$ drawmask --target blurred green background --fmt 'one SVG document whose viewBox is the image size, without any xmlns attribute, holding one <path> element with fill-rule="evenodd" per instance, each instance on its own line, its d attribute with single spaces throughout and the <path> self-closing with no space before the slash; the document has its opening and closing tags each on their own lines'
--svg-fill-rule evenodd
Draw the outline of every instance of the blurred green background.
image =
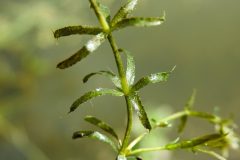
<svg viewBox="0 0 240 160">
<path fill-rule="evenodd" d="M 89 129 L 93 128 L 81 119 L 87 114 L 94 115 L 110 123 L 122 136 L 126 122 L 124 100 L 113 97 L 102 97 L 84 105 L 74 113 L 68 115 L 69 105 L 78 97 L 87 91 L 99 87 L 112 87 L 108 80 L 100 77 L 90 80 L 88 84 L 82 84 L 82 77 L 90 72 L 102 69 L 108 69 L 116 71 L 112 53 L 108 44 L 104 43 L 96 52 L 73 67 L 66 70 L 60 70 L 55 67 L 58 62 L 69 56 L 83 46 L 90 36 L 73 36 L 54 40 L 52 31 L 65 26 L 83 24 L 98 25 L 93 12 L 89 8 L 88 0 L 0 0 L 0 160 L 91 160 L 114 159 L 115 156 L 107 146 L 98 142 L 87 139 L 72 141 L 71 136 L 74 131 L 82 129 Z M 140 0 L 134 15 L 141 16 L 159 16 L 166 10 L 167 20 L 161 27 L 145 28 L 130 28 L 114 33 L 119 46 L 132 52 L 135 57 L 137 68 L 137 79 L 145 75 L 160 71 L 167 71 L 175 65 L 178 65 L 167 84 L 152 85 L 142 90 L 141 95 L 147 111 L 151 115 L 162 117 L 181 109 L 194 88 L 198 91 L 196 105 L 199 110 L 213 112 L 226 117 L 234 115 L 236 124 L 240 124 L 239 108 L 240 100 L 240 42 L 240 0 L 234 0 L 149 0 L 145 1 Z M 186 151 L 177 151 L 175 152 L 161 152 L 147 159 L 156 160 L 161 158 L 166 160 L 181 159 L 213 159 L 201 154 L 196 155 Z M 184 136 L 191 137 L 213 131 L 206 123 L 192 119 Z M 153 138 L 145 143 L 154 143 L 162 144 L 175 138 L 175 128 L 160 131 L 158 141 Z M 125 1 L 113 0 L 102 0 L 104 4 L 109 5 L 113 14 Z M 240 156 L 240 151 L 232 151 L 229 160 L 238 160 Z M 139 132 L 138 123 L 136 119 L 135 133 Z"/>
</svg>

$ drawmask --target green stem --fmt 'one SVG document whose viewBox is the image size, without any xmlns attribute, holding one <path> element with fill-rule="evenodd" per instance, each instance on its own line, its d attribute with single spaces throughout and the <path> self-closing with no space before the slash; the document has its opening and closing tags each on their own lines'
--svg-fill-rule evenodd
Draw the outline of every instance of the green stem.
<svg viewBox="0 0 240 160">
<path fill-rule="evenodd" d="M 128 145 L 130 137 L 131 134 L 133 117 L 132 118 L 133 112 L 133 108 L 131 104 L 130 99 L 128 95 L 129 91 L 129 85 L 127 82 L 126 76 L 125 73 L 124 68 L 121 57 L 119 51 L 119 49 L 111 33 L 108 36 L 108 40 L 110 44 L 114 54 L 114 56 L 118 71 L 121 82 L 122 89 L 125 95 L 125 99 L 127 107 L 127 125 L 123 141 L 120 152 L 121 155 L 125 155 L 126 153 L 126 151 L 125 151 Z"/>
<path fill-rule="evenodd" d="M 125 98 L 127 106 L 127 117 L 128 117 L 127 119 L 128 123 L 127 121 L 127 126 L 124 137 L 122 145 L 120 152 L 120 154 L 123 154 L 124 155 L 126 151 L 126 149 L 128 146 L 131 134 L 132 126 L 133 118 L 132 114 L 133 116 L 133 108 L 130 102 L 130 100 L 128 96 L 125 96 Z"/>
<path fill-rule="evenodd" d="M 157 151 L 166 150 L 165 146 L 160 146 L 162 147 L 147 148 L 137 149 L 132 151 L 127 155 L 129 156 L 136 155 L 140 153 L 146 152 L 150 152 Z"/>
<path fill-rule="evenodd" d="M 187 110 L 183 110 L 185 111 L 178 112 L 171 115 L 161 120 L 157 123 L 156 128 L 158 125 L 159 124 L 163 122 L 168 122 L 174 120 L 175 120 L 184 116 L 191 116 L 200 118 L 208 120 L 210 122 L 215 124 L 223 122 L 221 121 L 223 120 L 219 117 L 215 115 L 204 112 L 193 111 Z"/>
</svg>

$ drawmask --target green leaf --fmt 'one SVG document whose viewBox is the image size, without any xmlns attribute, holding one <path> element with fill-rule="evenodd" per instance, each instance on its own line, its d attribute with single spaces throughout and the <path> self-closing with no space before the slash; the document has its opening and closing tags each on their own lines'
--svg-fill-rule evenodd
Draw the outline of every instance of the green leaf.
<svg viewBox="0 0 240 160">
<path fill-rule="evenodd" d="M 182 133 L 184 131 L 188 118 L 188 116 L 182 116 L 180 120 L 180 123 L 178 129 L 178 133 Z"/>
<path fill-rule="evenodd" d="M 132 141 L 128 146 L 126 150 L 131 150 L 135 145 L 136 147 L 136 143 L 137 145 L 147 134 L 148 133 L 144 133 L 142 134 Z"/>
<path fill-rule="evenodd" d="M 128 83 L 130 86 L 133 85 L 135 77 L 135 64 L 133 56 L 129 53 L 131 52 L 125 51 L 124 51 L 127 56 L 127 63 L 126 76 Z"/>
<path fill-rule="evenodd" d="M 168 150 L 183 149 L 190 148 L 194 148 L 195 146 L 204 145 L 206 145 L 204 144 L 210 141 L 214 141 L 222 138 L 226 135 L 218 134 L 210 134 L 208 135 L 202 136 L 197 138 L 191 139 L 193 140 L 182 141 L 177 143 L 171 144 L 166 145 L 164 148 Z"/>
<path fill-rule="evenodd" d="M 110 22 L 110 9 L 106 6 L 102 4 L 98 1 L 97 0 L 98 6 L 101 12 L 107 21 L 109 24 Z"/>
<path fill-rule="evenodd" d="M 195 100 L 196 94 L 196 90 L 194 89 L 192 94 L 189 98 L 187 102 L 188 103 L 186 103 L 184 108 L 188 110 L 191 110 L 193 107 Z"/>
<path fill-rule="evenodd" d="M 83 82 L 86 83 L 89 79 L 90 78 L 95 75 L 102 75 L 107 77 L 111 79 L 111 80 L 117 88 L 121 88 L 121 83 L 119 78 L 113 73 L 109 71 L 97 71 L 99 72 L 94 72 L 87 75 L 83 78 Z"/>
<path fill-rule="evenodd" d="M 87 42 L 87 44 L 82 48 L 70 57 L 67 59 L 61 62 L 57 65 L 57 68 L 64 69 L 69 67 L 75 64 L 80 61 L 87 56 L 92 52 L 96 50 L 104 41 L 106 37 L 107 36 L 103 33 L 101 33 L 97 35 Z"/>
<path fill-rule="evenodd" d="M 132 86 L 132 91 L 137 91 L 142 88 L 146 86 L 151 83 L 156 83 L 165 82 L 167 81 L 169 76 L 169 72 L 160 72 L 162 73 L 158 73 L 152 74 L 149 76 L 141 78 L 138 82 L 137 81 L 133 87 Z"/>
<path fill-rule="evenodd" d="M 95 117 L 91 116 L 87 116 L 85 117 L 85 121 L 86 121 L 100 128 L 110 134 L 114 137 L 115 137 L 118 142 L 119 140 L 119 139 L 116 133 L 112 127 L 106 123 L 99 119 Z"/>
<path fill-rule="evenodd" d="M 81 34 L 95 35 L 100 34 L 98 33 L 102 32 L 102 29 L 97 27 L 83 26 L 70 26 L 66 27 L 59 29 L 54 32 L 54 37 L 57 38 L 65 36 L 73 35 L 78 34 L 83 35 Z"/>
<path fill-rule="evenodd" d="M 193 90 L 193 92 L 191 96 L 189 98 L 187 102 L 184 107 L 186 110 L 191 110 L 193 107 L 196 95 L 196 90 Z M 182 133 L 186 125 L 188 118 L 187 114 L 186 116 L 181 117 L 181 120 L 178 130 L 179 133 Z"/>
<path fill-rule="evenodd" d="M 134 9 L 138 1 L 139 0 L 129 0 L 124 6 L 120 8 L 113 18 L 111 22 L 111 26 L 115 26 L 115 24 L 122 20 L 124 18 L 128 17 Z"/>
<path fill-rule="evenodd" d="M 160 25 L 165 21 L 165 17 L 158 17 L 148 18 L 138 17 L 135 17 L 131 18 L 127 18 L 123 19 L 119 22 L 113 27 L 113 30 L 117 30 L 127 27 L 135 26 L 138 27 L 145 27 L 156 26 Z"/>
<path fill-rule="evenodd" d="M 198 151 L 209 155 L 214 157 L 219 160 L 226 160 L 226 158 L 216 153 L 216 152 L 203 149 L 198 148 L 194 148 L 194 151 Z"/>
<path fill-rule="evenodd" d="M 85 102 L 86 102 L 91 99 L 95 98 L 99 96 L 108 95 L 118 96 L 122 96 L 125 95 L 121 92 L 113 89 L 109 89 L 100 88 L 96 89 L 92 91 L 86 93 L 75 101 L 71 106 L 70 108 L 70 112 L 72 112 L 76 109 L 77 109 L 79 105 Z"/>
<path fill-rule="evenodd" d="M 110 12 L 109 9 L 105 6 L 101 4 L 100 3 L 99 1 L 95 0 L 89 0 L 92 8 L 93 8 L 94 11 L 100 23 L 104 30 L 104 31 L 108 31 L 109 29 L 108 20 L 106 19 L 110 16 Z"/>
<path fill-rule="evenodd" d="M 146 112 L 143 105 L 142 104 L 142 103 L 139 96 L 136 94 L 132 96 L 130 100 L 131 100 L 131 103 L 133 107 L 137 113 L 138 117 L 142 124 L 146 129 L 151 130 L 151 128 L 152 128 L 150 123 Z"/>
<path fill-rule="evenodd" d="M 98 140 L 105 143 L 109 145 L 117 152 L 118 152 L 118 148 L 114 142 L 108 137 L 107 136 L 100 133 L 96 131 L 78 131 L 74 133 L 72 137 L 73 139 L 82 138 L 88 137 L 94 139 Z"/>
</svg>

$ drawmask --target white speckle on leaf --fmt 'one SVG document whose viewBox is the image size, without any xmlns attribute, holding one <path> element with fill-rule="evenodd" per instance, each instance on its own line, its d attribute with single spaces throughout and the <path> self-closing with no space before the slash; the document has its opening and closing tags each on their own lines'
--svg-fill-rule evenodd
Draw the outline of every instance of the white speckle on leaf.
<svg viewBox="0 0 240 160">
<path fill-rule="evenodd" d="M 156 21 L 148 22 L 147 25 L 152 26 L 156 26 L 162 24 L 162 21 L 158 20 L 160 21 Z"/>
<path fill-rule="evenodd" d="M 157 81 L 159 77 L 155 74 L 154 74 L 150 76 L 150 80 L 153 81 Z"/>
<path fill-rule="evenodd" d="M 96 133 L 98 138 L 103 141 L 105 141 L 106 138 L 101 134 L 97 133 Z"/>
<path fill-rule="evenodd" d="M 138 104 L 134 101 L 136 100 L 133 100 L 131 101 L 134 109 L 138 112 L 139 111 Z"/>
<path fill-rule="evenodd" d="M 105 38 L 104 33 L 101 33 L 97 35 L 92 39 L 87 42 L 86 47 L 89 52 L 92 52 L 96 50 L 101 44 Z"/>
<path fill-rule="evenodd" d="M 101 91 L 102 89 L 101 88 L 97 88 L 96 91 Z"/>
<path fill-rule="evenodd" d="M 129 3 L 128 4 L 126 8 L 127 11 L 130 11 L 134 9 L 136 5 L 138 0 L 133 0 Z"/>
</svg>

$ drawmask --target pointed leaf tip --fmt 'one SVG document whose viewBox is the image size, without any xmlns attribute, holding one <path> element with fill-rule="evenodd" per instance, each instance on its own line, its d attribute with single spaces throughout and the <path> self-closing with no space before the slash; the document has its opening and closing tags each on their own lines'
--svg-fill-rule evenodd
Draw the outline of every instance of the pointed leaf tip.
<svg viewBox="0 0 240 160">
<path fill-rule="evenodd" d="M 124 18 L 126 18 L 131 14 L 138 2 L 138 0 L 129 0 L 124 6 L 120 8 L 113 18 L 111 22 L 111 26 L 115 26 L 116 24 L 117 23 L 123 19 Z"/>
<path fill-rule="evenodd" d="M 121 88 L 121 83 L 119 77 L 117 75 L 110 71 L 97 71 L 99 72 L 94 72 L 87 75 L 83 78 L 83 82 L 86 83 L 92 76 L 97 75 L 102 75 L 107 77 L 110 78 L 110 79 L 117 88 Z"/>
<path fill-rule="evenodd" d="M 84 103 L 91 99 L 101 96 L 106 95 L 118 96 L 122 96 L 125 95 L 121 92 L 113 89 L 99 88 L 97 89 L 96 89 L 92 91 L 86 93 L 75 101 L 71 106 L 70 109 L 70 113 L 74 111 L 78 108 L 80 104 Z"/>
<path fill-rule="evenodd" d="M 125 18 L 118 22 L 113 28 L 113 30 L 117 30 L 127 27 L 135 26 L 138 27 L 145 27 L 156 26 L 161 25 L 164 21 L 165 19 L 162 17 L 153 17 L 149 18 L 137 17 L 133 17 L 129 18 Z"/>
<path fill-rule="evenodd" d="M 196 89 L 194 89 L 191 96 L 189 98 L 187 102 L 184 107 L 186 110 L 191 110 L 193 107 L 196 97 Z"/>
<path fill-rule="evenodd" d="M 119 52 L 124 52 L 122 53 L 126 54 L 127 59 L 127 63 L 126 76 L 128 84 L 131 86 L 133 85 L 135 78 L 135 62 L 133 57 L 130 53 L 129 51 L 123 49 L 119 49 Z"/>
<path fill-rule="evenodd" d="M 169 74 L 168 72 L 160 72 L 162 73 L 158 73 L 152 74 L 149 76 L 141 78 L 138 82 L 136 82 L 134 86 L 132 88 L 133 91 L 137 91 L 146 86 L 149 84 L 153 83 L 157 83 L 166 82 L 168 80 Z"/>
<path fill-rule="evenodd" d="M 165 146 L 166 149 L 171 150 L 181 149 L 192 148 L 197 147 L 195 146 L 205 145 L 207 142 L 214 141 L 218 140 L 225 136 L 226 135 L 218 134 L 208 134 L 210 135 L 205 135 L 200 137 L 194 138 L 190 140 L 183 141 L 172 144 L 169 144 Z"/>
<path fill-rule="evenodd" d="M 59 29 L 58 29 L 54 32 L 54 36 L 55 38 L 59 38 L 65 36 L 73 35 L 77 34 L 82 35 L 82 34 L 95 35 L 100 34 L 98 33 L 102 32 L 102 29 L 97 27 L 83 26 L 79 25 L 81 26 L 70 26 Z"/>
<path fill-rule="evenodd" d="M 74 132 L 72 138 L 75 139 L 88 137 L 94 139 L 98 140 L 105 143 L 109 145 L 117 152 L 118 150 L 118 148 L 114 142 L 107 136 L 96 131 L 76 131 L 78 132 Z"/>
<path fill-rule="evenodd" d="M 96 126 L 105 131 L 111 135 L 115 138 L 116 138 L 117 141 L 119 141 L 119 139 L 116 133 L 112 127 L 108 124 L 97 118 L 92 116 L 87 116 L 85 117 L 85 121 L 86 121 Z"/>
<path fill-rule="evenodd" d="M 92 39 L 87 42 L 87 44 L 74 54 L 72 56 L 61 62 L 57 65 L 57 68 L 62 69 L 64 69 L 70 67 L 80 61 L 94 51 L 103 43 L 106 37 L 106 34 L 101 32 L 102 33 L 100 33 L 92 38 Z"/>
<path fill-rule="evenodd" d="M 144 127 L 150 131 L 152 128 L 150 123 L 146 112 L 143 105 L 142 104 L 142 103 L 139 96 L 137 94 L 132 97 L 131 98 L 131 102 L 133 107 L 137 113 L 139 119 Z"/>
<path fill-rule="evenodd" d="M 89 55 L 90 52 L 89 52 L 85 46 L 82 48 L 70 57 L 65 60 L 61 62 L 57 65 L 57 68 L 62 69 L 64 69 L 70 67 L 80 61 L 84 58 Z"/>
<path fill-rule="evenodd" d="M 100 23 L 103 28 L 104 31 L 108 31 L 109 29 L 108 19 L 110 18 L 110 12 L 108 8 L 102 4 L 97 0 L 89 0 L 91 5 L 91 9 L 92 7 Z"/>
</svg>

